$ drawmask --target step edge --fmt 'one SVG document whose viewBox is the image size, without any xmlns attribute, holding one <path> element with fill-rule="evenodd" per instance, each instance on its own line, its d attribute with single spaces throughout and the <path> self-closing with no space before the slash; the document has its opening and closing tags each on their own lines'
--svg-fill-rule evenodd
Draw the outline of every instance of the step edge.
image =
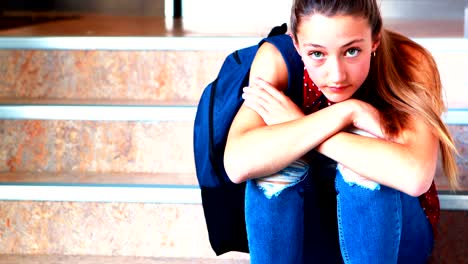
<svg viewBox="0 0 468 264">
<path fill-rule="evenodd" d="M 260 37 L 238 36 L 167 36 L 163 37 L 155 36 L 20 36 L 0 36 L 0 49 L 23 49 L 46 50 L 118 50 L 135 51 L 139 50 L 192 51 L 197 50 L 204 51 L 227 50 L 233 50 L 257 44 L 262 38 Z M 422 38 L 410 38 L 425 47 L 432 52 L 447 52 L 451 53 L 456 52 L 468 52 L 468 39 L 461 37 L 444 37 L 438 38 L 434 37 Z"/>
<path fill-rule="evenodd" d="M 43 201 L 66 202 L 112 202 L 135 203 L 152 203 L 175 204 L 202 204 L 200 186 L 155 185 L 101 185 L 89 184 L 71 185 L 44 184 L 40 185 L 34 184 L 0 184 L 0 200 L 9 201 Z M 442 210 L 468 210 L 468 192 L 462 192 L 459 194 L 442 192 L 438 194 Z"/>
<path fill-rule="evenodd" d="M 99 184 L 28 184 L 8 184 L 4 183 L 0 185 L 0 200 L 13 201 L 43 201 L 66 202 L 113 202 L 136 203 L 153 203 L 176 204 L 201 204 L 201 197 L 200 190 L 197 186 L 155 185 L 125 185 L 109 184 L 105 185 Z"/>
<path fill-rule="evenodd" d="M 136 172 L 130 171 L 126 172 L 106 171 L 46 171 L 42 170 L 38 171 L 16 171 L 0 171 L 0 184 L 17 184 L 21 185 L 26 184 L 49 184 L 63 185 L 88 184 L 105 185 L 107 184 L 125 186 L 142 185 L 146 186 L 157 185 L 166 185 L 189 186 L 198 184 L 195 172 Z"/>
<path fill-rule="evenodd" d="M 262 39 L 259 37 L 211 37 L 207 36 L 199 37 L 195 36 L 175 37 L 115 36 L 97 36 L 93 37 L 75 36 L 67 36 L 45 37 L 41 36 L 19 37 L 8 37 L 2 36 L 0 39 L 0 49 L 13 49 L 56 50 L 95 50 L 112 51 L 116 50 L 131 51 L 135 51 L 142 50 L 147 51 L 151 50 L 156 51 L 198 51 L 235 50 L 244 47 L 257 44 Z"/>
<path fill-rule="evenodd" d="M 0 119 L 33 120 L 76 120 L 99 121 L 190 121 L 194 121 L 196 114 L 197 106 L 166 106 L 130 105 L 51 105 L 29 104 L 2 104 L 0 107 Z M 468 109 L 449 109 L 442 117 L 447 124 L 452 125 L 468 125 Z"/>
<path fill-rule="evenodd" d="M 42 105 L 14 104 L 10 105 L 4 104 L 0 106 L 0 119 L 35 120 L 76 120 L 99 121 L 194 121 L 196 113 L 196 106 L 159 106 L 137 105 Z"/>
</svg>

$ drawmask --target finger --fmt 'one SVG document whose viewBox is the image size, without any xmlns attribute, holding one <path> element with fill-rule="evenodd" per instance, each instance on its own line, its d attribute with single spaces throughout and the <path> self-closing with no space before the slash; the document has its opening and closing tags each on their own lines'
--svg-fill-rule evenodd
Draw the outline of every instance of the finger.
<svg viewBox="0 0 468 264">
<path fill-rule="evenodd" d="M 278 101 L 282 101 L 285 100 L 285 96 L 286 97 L 283 92 L 279 91 L 276 87 L 273 86 L 268 82 L 262 79 L 257 77 L 258 78 L 254 78 L 253 83 L 257 86 L 262 88 L 270 95 Z"/>
<path fill-rule="evenodd" d="M 245 102 L 244 100 L 244 105 L 255 112 L 263 119 L 265 123 L 267 123 L 266 120 L 268 112 L 266 110 L 262 105 L 255 103 L 255 101 L 247 100 Z"/>
<path fill-rule="evenodd" d="M 242 94 L 242 98 L 244 99 L 244 103 L 248 106 L 254 110 L 260 110 L 262 113 L 266 111 L 268 103 L 262 98 L 253 93 L 249 93 L 247 92 Z"/>
<path fill-rule="evenodd" d="M 256 97 L 259 101 L 260 99 L 262 100 L 261 103 L 264 104 L 265 107 L 272 104 L 278 103 L 276 99 L 264 89 L 260 87 L 255 86 L 251 86 L 249 87 L 245 87 L 243 90 L 246 95 L 250 96 L 250 98 Z"/>
<path fill-rule="evenodd" d="M 256 101 L 261 104 L 266 105 L 268 104 L 269 98 L 272 96 L 267 95 L 265 91 L 264 91 L 260 88 L 248 87 L 244 87 L 242 96 L 244 100 L 252 100 Z"/>
</svg>

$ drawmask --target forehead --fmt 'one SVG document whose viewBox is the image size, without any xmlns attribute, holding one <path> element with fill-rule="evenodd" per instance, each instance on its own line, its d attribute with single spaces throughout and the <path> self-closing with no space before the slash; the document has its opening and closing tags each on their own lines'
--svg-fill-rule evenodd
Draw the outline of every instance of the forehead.
<svg viewBox="0 0 468 264">
<path fill-rule="evenodd" d="M 371 43 L 372 36 L 371 35 L 371 29 L 366 19 L 360 16 L 340 15 L 329 17 L 318 14 L 315 14 L 303 19 L 298 27 L 297 37 L 298 35 L 299 45 L 313 44 L 331 48 L 335 47 L 339 47 L 344 44 L 356 39 L 364 39 L 364 42 Z"/>
</svg>

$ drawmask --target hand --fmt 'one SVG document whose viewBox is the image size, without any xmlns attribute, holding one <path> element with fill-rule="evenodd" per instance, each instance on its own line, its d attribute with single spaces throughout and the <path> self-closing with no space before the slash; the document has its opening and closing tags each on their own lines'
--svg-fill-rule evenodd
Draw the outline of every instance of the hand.
<svg viewBox="0 0 468 264">
<path fill-rule="evenodd" d="M 278 90 L 269 83 L 259 78 L 256 78 L 250 81 L 250 86 L 243 89 L 244 92 L 242 96 L 244 100 L 244 105 L 245 105 L 259 114 L 267 125 L 273 125 L 294 120 L 304 116 L 304 115 L 300 108 L 288 97 L 282 92 Z"/>
<path fill-rule="evenodd" d="M 365 131 L 369 133 L 378 138 L 385 138 L 384 132 L 381 125 L 381 117 L 380 113 L 376 108 L 369 104 L 362 101 L 351 99 L 358 104 L 353 112 L 352 119 L 352 125 L 357 128 Z"/>
</svg>

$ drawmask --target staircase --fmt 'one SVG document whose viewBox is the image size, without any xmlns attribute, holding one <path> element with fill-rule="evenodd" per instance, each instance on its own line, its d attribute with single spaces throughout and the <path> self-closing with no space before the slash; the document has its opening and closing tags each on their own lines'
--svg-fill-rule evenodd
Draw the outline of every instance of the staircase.
<svg viewBox="0 0 468 264">
<path fill-rule="evenodd" d="M 0 263 L 249 263 L 248 254 L 233 252 L 217 257 L 210 248 L 193 164 L 192 133 L 197 101 L 204 87 L 214 79 L 225 57 L 235 49 L 254 44 L 267 33 L 270 25 L 245 28 L 241 36 L 235 32 L 208 32 L 184 29 L 180 19 L 172 21 L 142 18 L 82 17 L 82 18 L 1 31 L 0 44 L 0 222 Z M 447 234 L 444 244 L 436 245 L 438 254 L 434 259 L 434 264 L 450 258 L 465 261 L 467 229 L 462 227 L 466 221 L 468 204 L 468 139 L 468 80 L 465 72 L 468 67 L 468 41 L 459 37 L 416 39 L 433 53 L 440 68 L 443 83 L 447 90 L 447 101 L 451 110 L 445 118 L 457 141 L 461 155 L 459 162 L 464 190 L 458 194 L 447 193 L 447 182 L 440 176 L 435 177 L 444 210 L 442 230 Z M 456 244 L 448 235 L 459 236 Z M 446 226 L 462 226 L 455 231 Z"/>
</svg>

